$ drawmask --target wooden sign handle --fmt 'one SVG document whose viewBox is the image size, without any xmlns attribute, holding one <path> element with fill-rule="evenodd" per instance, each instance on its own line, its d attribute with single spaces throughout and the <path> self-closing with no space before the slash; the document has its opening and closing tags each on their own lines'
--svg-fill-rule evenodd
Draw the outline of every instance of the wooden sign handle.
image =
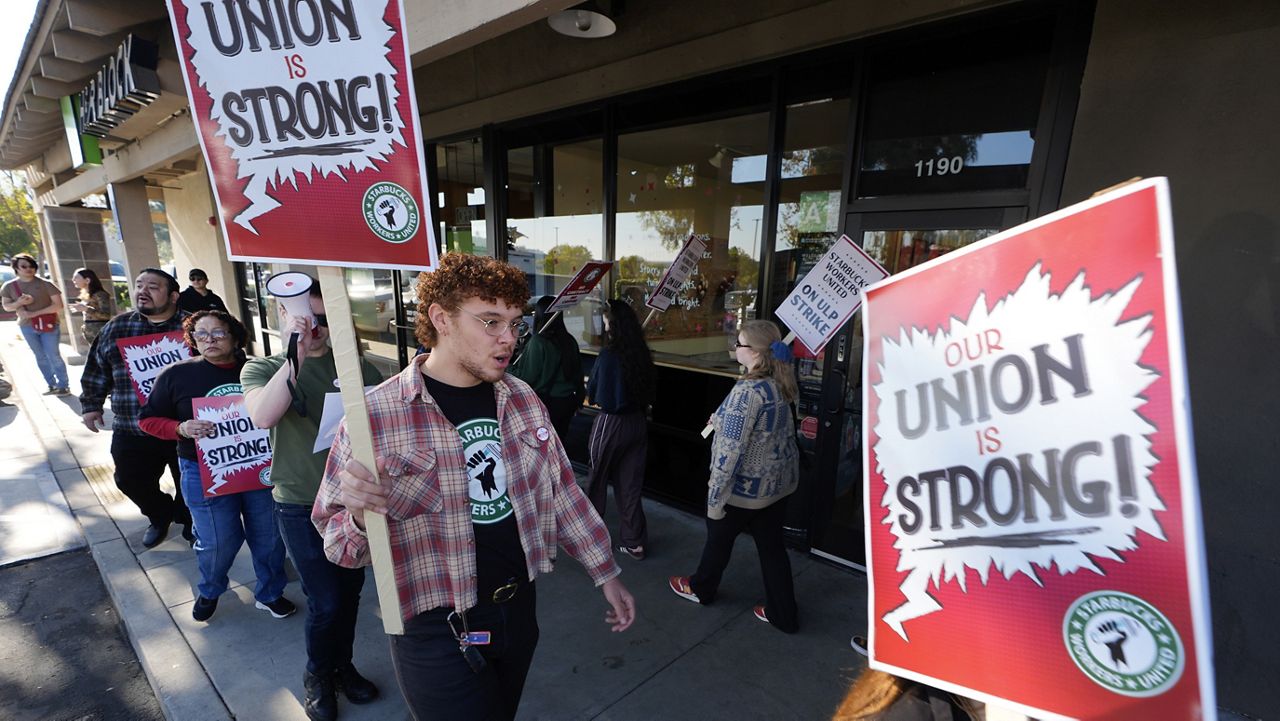
<svg viewBox="0 0 1280 721">
<path fill-rule="evenodd" d="M 371 471 L 377 468 L 371 431 L 364 395 L 364 384 L 359 347 L 342 269 L 334 266 L 320 266 L 318 270 L 330 332 L 349 438 L 353 457 Z M 366 510 L 364 518 L 384 630 L 387 634 L 402 635 L 404 630 L 386 517 Z"/>
</svg>

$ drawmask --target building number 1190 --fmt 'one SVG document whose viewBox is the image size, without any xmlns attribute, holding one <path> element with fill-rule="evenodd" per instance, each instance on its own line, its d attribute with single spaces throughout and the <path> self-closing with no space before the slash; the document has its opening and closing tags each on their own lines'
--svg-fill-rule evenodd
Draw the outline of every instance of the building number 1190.
<svg viewBox="0 0 1280 721">
<path fill-rule="evenodd" d="M 916 177 L 937 176 L 952 174 L 957 174 L 963 169 L 964 163 L 962 156 L 954 156 L 950 158 L 938 158 L 919 161 L 915 162 Z"/>
</svg>

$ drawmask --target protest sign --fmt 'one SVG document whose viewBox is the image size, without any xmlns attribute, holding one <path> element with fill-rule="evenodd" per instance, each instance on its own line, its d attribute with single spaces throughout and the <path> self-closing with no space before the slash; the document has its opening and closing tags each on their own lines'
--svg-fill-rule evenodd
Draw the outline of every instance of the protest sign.
<svg viewBox="0 0 1280 721">
<path fill-rule="evenodd" d="M 402 0 L 341 0 L 319 3 L 214 3 L 197 0 L 167 0 L 193 115 L 204 154 L 230 259 L 242 261 L 283 261 L 379 268 L 430 269 L 437 263 L 435 227 L 405 35 Z"/>
<path fill-rule="evenodd" d="M 272 456 L 268 430 L 257 428 L 252 422 L 247 411 L 242 393 L 191 399 L 194 419 L 213 423 L 216 429 L 212 435 L 195 439 L 200 475 L 205 497 L 220 497 L 253 490 L 271 488 L 270 473 Z"/>
<path fill-rule="evenodd" d="M 672 263 L 663 274 L 646 301 L 645 305 L 659 312 L 665 312 L 669 307 L 693 270 L 702 259 L 709 241 L 709 236 L 691 234 Z"/>
<path fill-rule="evenodd" d="M 185 342 L 183 330 L 117 339 L 116 343 L 140 404 L 145 404 L 152 390 L 156 377 L 168 366 L 191 357 L 192 353 Z"/>
<path fill-rule="evenodd" d="M 583 298 L 591 292 L 607 274 L 612 266 L 613 262 L 593 261 L 588 261 L 560 292 L 545 312 L 549 314 L 560 312 L 571 308 L 579 304 Z"/>
<path fill-rule="evenodd" d="M 823 255 L 821 259 L 797 284 L 776 311 L 778 317 L 812 353 L 817 354 L 844 325 L 863 302 L 863 292 L 866 287 L 886 277 L 889 273 L 847 236 L 842 235 Z"/>
<path fill-rule="evenodd" d="M 1190 428 L 1167 184 L 1155 178 L 1060 211 L 899 274 L 868 289 L 864 315 L 864 446 L 871 666 L 1041 718 L 1215 718 L 1203 545 Z"/>
</svg>

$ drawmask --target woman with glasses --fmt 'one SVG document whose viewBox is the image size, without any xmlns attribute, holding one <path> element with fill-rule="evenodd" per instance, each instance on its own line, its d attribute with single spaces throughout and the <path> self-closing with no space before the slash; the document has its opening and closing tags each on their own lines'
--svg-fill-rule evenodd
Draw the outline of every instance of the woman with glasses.
<svg viewBox="0 0 1280 721">
<path fill-rule="evenodd" d="M 62 294 L 57 286 L 37 276 L 38 265 L 34 257 L 26 253 L 20 253 L 13 256 L 10 262 L 17 277 L 0 286 L 0 305 L 7 311 L 16 313 L 21 333 L 35 356 L 38 367 L 48 386 L 47 395 L 66 395 L 70 392 L 66 367 L 60 353 L 60 313 L 64 307 Z"/>
<path fill-rule="evenodd" d="M 75 312 L 81 313 L 84 317 L 82 335 L 86 342 L 91 344 L 100 333 L 103 327 L 114 315 L 114 303 L 112 297 L 104 288 L 98 276 L 93 270 L 86 268 L 78 268 L 72 276 L 72 282 L 79 291 L 78 302 L 71 303 L 70 307 Z"/>
<path fill-rule="evenodd" d="M 254 594 L 257 608 L 271 612 L 275 618 L 284 618 L 297 609 L 282 595 L 287 582 L 283 565 L 286 550 L 275 525 L 271 487 L 223 496 L 207 496 L 201 482 L 196 439 L 216 436 L 216 426 L 212 421 L 194 419 L 192 400 L 200 398 L 243 394 L 239 374 L 246 361 L 243 352 L 248 334 L 241 322 L 223 311 L 204 310 L 186 318 L 183 325 L 186 342 L 199 355 L 166 368 L 157 378 L 147 402 L 141 410 L 139 427 L 155 437 L 177 441 L 182 491 L 193 520 L 195 540 L 193 544 L 201 577 L 192 613 L 194 620 L 209 621 L 229 583 L 227 574 L 243 542 L 248 543 L 257 579 Z"/>
<path fill-rule="evenodd" d="M 641 499 L 647 452 L 647 409 L 654 395 L 656 374 L 651 355 L 639 322 L 632 308 L 624 300 L 609 300 L 603 317 L 604 335 L 602 349 L 593 367 L 586 393 L 601 412 L 593 425 L 589 443 L 591 470 L 588 482 L 588 495 L 600 516 L 604 515 L 608 487 L 612 485 L 621 518 L 619 550 L 634 559 L 642 560 L 646 555 L 647 529 Z"/>
<path fill-rule="evenodd" d="M 578 343 L 565 327 L 562 315 L 546 313 L 554 299 L 554 295 L 540 297 L 535 304 L 534 331 L 521 353 L 511 367 L 510 374 L 528 383 L 548 410 L 554 428 L 562 440 L 566 439 L 570 423 L 585 394 Z"/>
<path fill-rule="evenodd" d="M 707 505 L 707 537 L 698 567 L 693 576 L 675 576 L 668 579 L 671 590 L 685 599 L 704 604 L 713 603 L 737 535 L 747 529 L 755 539 L 764 579 L 766 603 L 754 607 L 755 617 L 791 634 L 799 628 L 791 568 L 783 537 L 786 499 L 798 486 L 798 453 L 790 405 L 798 395 L 788 346 L 781 341 L 778 327 L 768 320 L 745 321 L 736 338 L 735 357 L 746 370 L 710 419 L 715 431 Z"/>
</svg>

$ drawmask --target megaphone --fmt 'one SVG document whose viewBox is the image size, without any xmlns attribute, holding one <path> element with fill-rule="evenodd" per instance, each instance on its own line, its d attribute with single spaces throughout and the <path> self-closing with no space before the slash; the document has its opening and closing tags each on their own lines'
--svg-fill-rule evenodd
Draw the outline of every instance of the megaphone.
<svg viewBox="0 0 1280 721">
<path fill-rule="evenodd" d="M 303 317 L 308 318 L 311 328 L 315 326 L 315 318 L 311 308 L 309 291 L 315 281 L 308 275 L 304 273 L 291 271 L 275 274 L 269 279 L 266 285 L 267 292 L 276 298 L 292 317 Z"/>
</svg>

